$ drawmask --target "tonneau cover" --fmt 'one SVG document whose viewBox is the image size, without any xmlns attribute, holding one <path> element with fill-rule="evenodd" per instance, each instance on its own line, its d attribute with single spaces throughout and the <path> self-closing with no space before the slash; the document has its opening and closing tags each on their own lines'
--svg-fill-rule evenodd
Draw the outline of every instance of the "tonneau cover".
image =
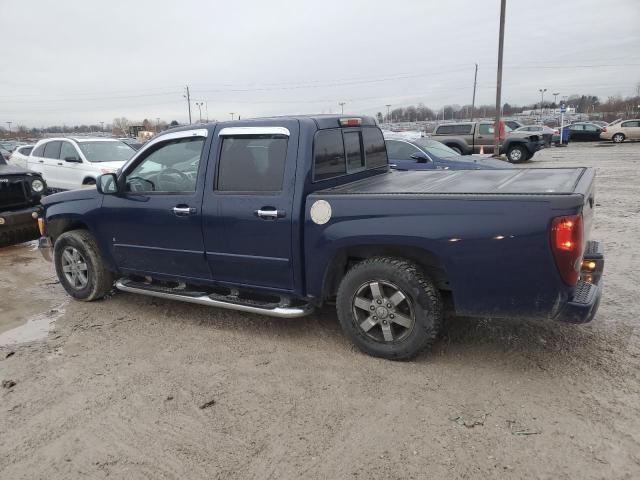
<svg viewBox="0 0 640 480">
<path fill-rule="evenodd" d="M 408 194 L 482 194 L 494 195 L 498 194 L 527 195 L 570 195 L 576 193 L 576 188 L 587 168 L 527 168 L 525 169 L 438 171 L 394 171 L 320 191 L 313 192 L 317 195 L 363 195 Z"/>
</svg>

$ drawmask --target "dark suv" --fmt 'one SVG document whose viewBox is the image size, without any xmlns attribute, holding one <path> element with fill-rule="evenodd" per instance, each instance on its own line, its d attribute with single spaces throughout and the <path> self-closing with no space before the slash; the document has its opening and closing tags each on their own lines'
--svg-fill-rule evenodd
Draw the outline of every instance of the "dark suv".
<svg viewBox="0 0 640 480">
<path fill-rule="evenodd" d="M 37 216 L 40 209 L 40 198 L 46 190 L 46 183 L 38 173 L 11 165 L 7 165 L 5 160 L 0 156 L 0 248 L 38 238 L 39 234 L 36 221 Z"/>
</svg>

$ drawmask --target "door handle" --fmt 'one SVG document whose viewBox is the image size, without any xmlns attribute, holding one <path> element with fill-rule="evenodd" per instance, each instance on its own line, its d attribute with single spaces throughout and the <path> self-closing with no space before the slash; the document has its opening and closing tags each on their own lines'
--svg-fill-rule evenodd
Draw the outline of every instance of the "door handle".
<svg viewBox="0 0 640 480">
<path fill-rule="evenodd" d="M 281 218 L 285 216 L 285 210 L 269 209 L 261 208 L 263 209 L 258 209 L 253 212 L 259 217 L 266 219 L 272 219 Z"/>
<path fill-rule="evenodd" d="M 196 208 L 185 206 L 176 206 L 172 208 L 174 215 L 181 216 L 186 216 L 197 213 L 196 212 Z"/>
<path fill-rule="evenodd" d="M 61 166 L 64 164 L 62 162 L 58 162 L 57 165 Z"/>
</svg>

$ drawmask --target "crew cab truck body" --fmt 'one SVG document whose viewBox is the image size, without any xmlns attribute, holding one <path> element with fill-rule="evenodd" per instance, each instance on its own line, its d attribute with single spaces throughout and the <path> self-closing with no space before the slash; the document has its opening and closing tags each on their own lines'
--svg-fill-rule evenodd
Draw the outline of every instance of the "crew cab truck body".
<svg viewBox="0 0 640 480">
<path fill-rule="evenodd" d="M 84 189 L 52 195 L 45 199 L 40 249 L 53 257 L 60 281 L 69 294 L 81 300 L 96 300 L 111 290 L 114 280 L 119 290 L 283 317 L 303 316 L 327 301 L 335 300 L 342 329 L 365 352 L 387 358 L 410 358 L 431 343 L 439 330 L 445 304 L 451 304 L 456 314 L 516 318 L 538 318 L 590 322 L 598 306 L 603 257 L 599 243 L 587 241 L 593 217 L 594 171 L 589 169 L 494 170 L 399 172 L 389 171 L 383 136 L 371 117 L 302 116 L 217 123 L 173 130 L 151 140 L 118 173 L 99 176 L 96 189 Z"/>
<path fill-rule="evenodd" d="M 472 122 L 450 123 L 438 125 L 431 136 L 434 139 L 463 155 L 479 154 L 481 150 L 485 153 L 494 153 L 495 141 L 495 133 L 494 122 L 483 122 Z M 501 134 L 500 143 L 500 153 L 504 153 L 509 161 L 513 163 L 522 163 L 532 158 L 536 151 L 544 147 L 544 141 L 539 135 L 507 135 Z"/>
</svg>

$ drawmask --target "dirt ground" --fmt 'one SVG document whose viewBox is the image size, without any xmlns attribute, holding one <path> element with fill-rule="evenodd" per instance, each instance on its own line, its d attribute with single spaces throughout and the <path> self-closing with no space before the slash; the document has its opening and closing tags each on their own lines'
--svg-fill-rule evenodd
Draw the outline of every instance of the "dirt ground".
<svg viewBox="0 0 640 480">
<path fill-rule="evenodd" d="M 122 293 L 91 304 L 68 301 L 51 268 L 30 245 L 0 250 L 0 380 L 7 382 L 0 390 L 0 479 L 140 478 L 167 479 L 278 479 L 282 478 L 373 479 L 465 478 L 640 479 L 640 258 L 640 144 L 605 146 L 572 144 L 569 148 L 552 148 L 537 154 L 530 166 L 595 166 L 598 171 L 597 209 L 594 236 L 606 245 L 605 294 L 596 319 L 589 325 L 462 319 L 452 320 L 433 349 L 411 362 L 389 362 L 358 353 L 343 336 L 332 308 L 304 319 L 284 320 L 219 310 Z M 33 319 L 56 320 L 45 339 L 10 345 L 10 328 Z"/>
</svg>

